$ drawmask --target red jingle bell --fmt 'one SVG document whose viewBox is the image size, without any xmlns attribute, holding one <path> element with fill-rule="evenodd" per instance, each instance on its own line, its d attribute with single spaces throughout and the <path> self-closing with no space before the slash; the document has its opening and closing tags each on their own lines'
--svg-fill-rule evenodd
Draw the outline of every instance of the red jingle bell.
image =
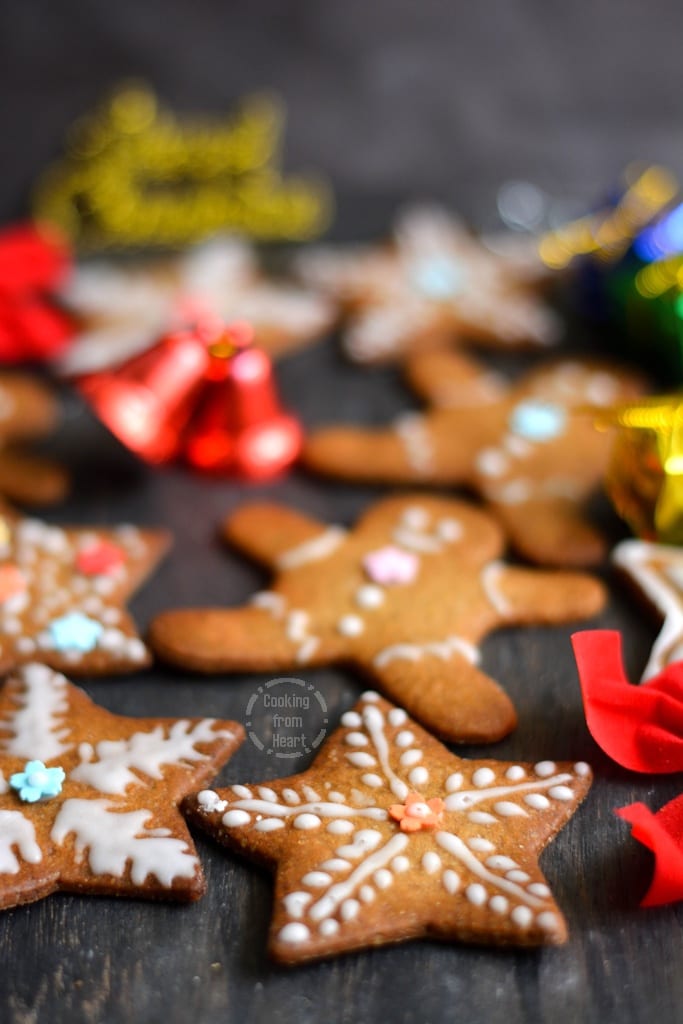
<svg viewBox="0 0 683 1024">
<path fill-rule="evenodd" d="M 222 338 L 209 345 L 210 362 L 206 375 L 206 383 L 197 412 L 188 427 L 185 448 L 186 459 L 196 468 L 211 473 L 234 473 L 249 479 L 267 479 L 281 472 L 297 458 L 302 444 L 302 431 L 299 422 L 281 408 L 276 391 L 271 361 L 265 352 L 253 346 L 253 330 L 250 325 L 240 322 L 228 325 Z"/>
<path fill-rule="evenodd" d="M 181 449 L 181 433 L 191 414 L 198 395 L 203 386 L 210 359 L 205 338 L 201 330 L 182 330 L 167 335 L 151 349 L 113 370 L 89 375 L 79 379 L 77 386 L 102 421 L 125 446 L 150 463 L 163 463 L 175 457 Z"/>
</svg>

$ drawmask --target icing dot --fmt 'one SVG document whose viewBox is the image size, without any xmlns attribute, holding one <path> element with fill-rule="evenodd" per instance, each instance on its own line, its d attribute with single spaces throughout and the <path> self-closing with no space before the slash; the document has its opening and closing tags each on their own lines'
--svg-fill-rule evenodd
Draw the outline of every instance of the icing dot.
<svg viewBox="0 0 683 1024">
<path fill-rule="evenodd" d="M 375 757 L 365 752 L 355 752 L 351 753 L 346 753 L 346 759 L 355 766 L 363 768 L 366 767 L 373 767 L 376 763 Z"/>
<path fill-rule="evenodd" d="M 526 872 L 516 869 L 507 872 L 506 877 L 511 881 L 517 883 L 524 883 L 528 881 L 530 876 Z"/>
<path fill-rule="evenodd" d="M 479 472 L 485 476 L 492 477 L 499 477 L 505 473 L 508 468 L 508 460 L 504 453 L 497 449 L 491 448 L 480 452 L 476 459 L 476 466 Z"/>
<path fill-rule="evenodd" d="M 335 791 L 331 791 L 328 793 L 329 801 L 337 803 L 346 803 L 345 798 L 343 794 L 339 792 Z"/>
<path fill-rule="evenodd" d="M 300 797 L 293 789 L 289 788 L 285 788 L 282 792 L 283 797 L 286 802 L 291 805 L 295 805 L 300 803 Z M 235 787 L 233 787 L 234 792 Z"/>
<path fill-rule="evenodd" d="M 358 732 L 350 732 L 345 737 L 345 742 L 352 746 L 364 746 L 368 745 L 368 738 L 364 733 Z"/>
<path fill-rule="evenodd" d="M 494 895 L 489 901 L 489 906 L 495 913 L 502 914 L 507 912 L 509 904 L 507 899 L 501 895 Z"/>
<path fill-rule="evenodd" d="M 489 813 L 480 811 L 473 811 L 468 814 L 468 820 L 475 824 L 492 824 L 496 823 L 498 819 Z"/>
<path fill-rule="evenodd" d="M 507 870 L 515 868 L 517 866 L 515 861 L 508 857 L 503 855 L 494 855 L 486 859 L 486 865 L 495 870 Z"/>
<path fill-rule="evenodd" d="M 310 931 L 304 924 L 297 922 L 289 922 L 280 932 L 278 938 L 282 941 L 288 943 L 297 944 L 305 941 L 310 938 Z"/>
<path fill-rule="evenodd" d="M 328 885 L 332 882 L 332 878 L 328 873 L 320 871 L 312 871 L 304 875 L 302 879 L 303 884 L 307 885 L 314 888 L 320 888 Z"/>
<path fill-rule="evenodd" d="M 226 800 L 221 800 L 216 792 L 212 790 L 201 790 L 197 797 L 197 801 L 200 808 L 207 813 L 224 811 L 227 804 Z M 83 751 L 86 759 L 93 754 L 92 748 L 88 745 L 83 745 L 88 749 Z"/>
<path fill-rule="evenodd" d="M 367 584 L 362 586 L 356 591 L 355 600 L 359 607 L 366 609 L 371 609 L 376 608 L 382 605 L 385 599 L 384 591 L 379 586 L 372 584 Z"/>
<path fill-rule="evenodd" d="M 378 869 L 373 875 L 373 880 L 379 889 L 383 890 L 389 887 L 393 881 L 393 877 L 390 871 L 386 869 Z"/>
<path fill-rule="evenodd" d="M 503 817 L 526 816 L 526 812 L 517 804 L 511 801 L 499 801 L 494 804 L 494 810 Z"/>
<path fill-rule="evenodd" d="M 340 819 L 331 821 L 326 827 L 326 831 L 332 834 L 346 834 L 354 830 L 354 825 L 349 821 Z"/>
<path fill-rule="evenodd" d="M 558 927 L 559 922 L 557 915 L 549 911 L 545 911 L 538 915 L 537 920 L 538 925 L 545 931 L 555 931 Z"/>
<path fill-rule="evenodd" d="M 445 785 L 447 791 L 452 792 L 459 789 L 462 785 L 463 781 L 463 777 L 462 773 L 458 772 L 448 776 Z"/>
<path fill-rule="evenodd" d="M 333 858 L 326 861 L 320 866 L 325 870 L 330 871 L 336 871 L 347 870 L 351 865 L 348 860 L 341 858 Z"/>
<path fill-rule="evenodd" d="M 370 903 L 374 901 L 375 897 L 375 893 L 371 886 L 367 885 L 362 885 L 359 891 L 359 896 L 362 902 L 366 903 Z"/>
<path fill-rule="evenodd" d="M 340 908 L 340 914 L 343 920 L 346 921 L 351 920 L 356 917 L 360 909 L 360 903 L 356 900 L 351 898 L 343 901 Z"/>
<path fill-rule="evenodd" d="M 240 785 L 236 784 L 231 787 L 233 793 L 237 796 L 244 799 L 248 799 L 252 798 L 252 792 L 247 787 Z"/>
<path fill-rule="evenodd" d="M 442 879 L 444 887 L 448 893 L 453 894 L 458 891 L 460 884 L 460 878 L 458 874 L 451 869 L 448 869 L 443 872 Z"/>
<path fill-rule="evenodd" d="M 364 692 L 361 696 L 361 700 L 366 701 L 364 702 L 374 703 L 378 702 L 380 698 L 378 692 L 369 690 Z"/>
<path fill-rule="evenodd" d="M 517 906 L 512 911 L 510 915 L 511 919 L 518 925 L 523 928 L 528 927 L 532 920 L 533 916 L 531 910 L 524 906 Z"/>
<path fill-rule="evenodd" d="M 337 630 L 342 636 L 353 637 L 361 635 L 364 631 L 365 627 L 363 621 L 359 616 L 353 615 L 345 615 L 337 624 Z"/>
<path fill-rule="evenodd" d="M 293 821 L 293 826 L 298 829 L 303 830 L 308 830 L 316 828 L 322 824 L 321 820 L 317 815 L 309 813 L 303 813 L 296 816 Z"/>
<path fill-rule="evenodd" d="M 559 785 L 550 788 L 548 791 L 549 796 L 554 799 L 565 802 L 575 799 L 573 792 L 569 787 L 563 785 Z"/>
<path fill-rule="evenodd" d="M 418 762 L 422 760 L 423 752 L 417 749 L 413 749 L 407 751 L 400 756 L 400 764 L 404 766 L 409 766 L 417 764 Z"/>
<path fill-rule="evenodd" d="M 426 528 L 429 522 L 429 513 L 423 508 L 419 506 L 410 506 L 404 512 L 401 518 L 404 525 L 412 529 L 421 530 Z"/>
<path fill-rule="evenodd" d="M 366 773 L 361 776 L 361 781 L 372 788 L 379 788 L 383 785 L 383 781 L 381 777 L 376 774 L 372 773 Z"/>
<path fill-rule="evenodd" d="M 519 781 L 524 778 L 526 773 L 522 767 L 518 765 L 513 765 L 505 771 L 506 778 L 512 781 Z"/>
<path fill-rule="evenodd" d="M 391 862 L 391 866 L 394 871 L 398 873 L 401 873 L 405 871 L 410 867 L 410 863 L 407 857 L 403 856 L 396 856 Z"/>
<path fill-rule="evenodd" d="M 478 788 L 482 788 L 491 784 L 495 778 L 495 773 L 488 767 L 478 768 L 473 774 L 472 783 Z"/>
<path fill-rule="evenodd" d="M 255 823 L 255 828 L 257 831 L 268 832 L 276 830 L 284 827 L 284 822 L 278 818 L 265 818 Z"/>
<path fill-rule="evenodd" d="M 404 724 L 407 720 L 407 714 L 402 708 L 392 708 L 388 714 L 388 721 L 393 726 L 398 727 Z"/>
<path fill-rule="evenodd" d="M 305 906 L 309 903 L 312 898 L 311 894 L 306 892 L 293 892 L 284 897 L 283 902 L 286 910 L 290 917 L 300 918 L 303 914 Z"/>
<path fill-rule="evenodd" d="M 556 770 L 556 764 L 551 761 L 542 761 L 535 764 L 534 769 L 535 772 L 539 777 L 544 778 L 553 774 Z"/>
<path fill-rule="evenodd" d="M 228 827 L 241 826 L 249 823 L 251 819 L 249 813 L 243 810 L 237 809 L 233 809 L 224 814 L 222 821 L 224 825 Z"/>
<path fill-rule="evenodd" d="M 346 711 L 341 718 L 341 724 L 350 728 L 359 728 L 362 724 L 362 720 L 360 715 L 354 711 Z"/>
<path fill-rule="evenodd" d="M 415 738 L 413 733 L 409 730 L 403 730 L 398 733 L 395 739 L 396 745 L 401 748 L 410 746 L 413 742 Z"/>
<path fill-rule="evenodd" d="M 382 836 L 381 832 L 375 829 L 363 829 L 358 831 L 353 841 L 365 849 L 373 849 L 381 842 Z"/>
<path fill-rule="evenodd" d="M 458 539 L 462 536 L 463 529 L 461 523 L 452 518 L 446 518 L 440 520 L 437 525 L 437 534 L 444 540 L 448 542 L 452 542 Z"/>
<path fill-rule="evenodd" d="M 261 798 L 267 801 L 274 802 L 278 803 L 278 797 L 274 790 L 268 787 L 264 786 L 258 786 L 257 791 Z"/>
<path fill-rule="evenodd" d="M 585 762 L 578 762 L 574 764 L 574 771 L 579 777 L 584 777 L 590 774 L 591 770 L 589 765 Z"/>
<path fill-rule="evenodd" d="M 486 902 L 487 894 L 484 886 L 478 883 L 473 883 L 468 885 L 465 892 L 467 898 L 474 906 L 481 906 Z"/>
<path fill-rule="evenodd" d="M 489 852 L 495 848 L 493 843 L 481 837 L 473 837 L 468 840 L 468 846 L 473 850 L 483 852 Z"/>
<path fill-rule="evenodd" d="M 429 874 L 433 874 L 437 872 L 441 865 L 441 859 L 434 851 L 428 851 L 423 856 L 421 862 L 423 869 Z"/>
<path fill-rule="evenodd" d="M 542 810 L 548 808 L 550 804 L 549 800 L 544 795 L 536 793 L 530 793 L 524 797 L 524 800 L 527 805 L 537 810 Z"/>
<path fill-rule="evenodd" d="M 542 898 L 546 898 L 550 896 L 550 890 L 547 885 L 540 883 L 533 883 L 528 886 L 528 892 Z"/>
<path fill-rule="evenodd" d="M 337 933 L 340 927 L 338 922 L 332 918 L 324 919 L 319 926 L 319 932 L 322 936 L 327 937 L 331 936 Z"/>
<path fill-rule="evenodd" d="M 425 784 L 429 778 L 429 772 L 424 766 L 420 766 L 413 769 L 409 774 L 409 780 L 413 785 L 418 786 Z"/>
</svg>

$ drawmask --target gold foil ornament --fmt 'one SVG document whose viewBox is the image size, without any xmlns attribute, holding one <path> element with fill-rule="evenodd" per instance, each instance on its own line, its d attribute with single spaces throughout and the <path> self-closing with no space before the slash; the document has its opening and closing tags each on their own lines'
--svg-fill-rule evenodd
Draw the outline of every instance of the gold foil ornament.
<svg viewBox="0 0 683 1024">
<path fill-rule="evenodd" d="M 667 544 L 683 544 L 683 392 L 679 394 L 651 397 L 616 407 L 610 411 L 597 413 L 597 427 L 604 429 L 615 429 L 615 438 L 605 482 L 607 492 L 618 514 L 626 521 L 637 536 Z"/>
</svg>

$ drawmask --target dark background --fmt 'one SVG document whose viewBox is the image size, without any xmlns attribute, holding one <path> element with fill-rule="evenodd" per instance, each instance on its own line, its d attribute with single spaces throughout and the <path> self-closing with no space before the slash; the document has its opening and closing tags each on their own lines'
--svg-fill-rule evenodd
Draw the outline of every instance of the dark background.
<svg viewBox="0 0 683 1024">
<path fill-rule="evenodd" d="M 371 237 L 386 229 L 398 200 L 419 195 L 448 200 L 479 225 L 494 225 L 496 191 L 507 178 L 529 179 L 556 196 L 592 198 L 609 187 L 630 159 L 657 160 L 683 172 L 679 111 L 683 72 L 680 3 L 619 3 L 368 1 L 215 3 L 16 0 L 0 5 L 0 221 L 23 213 L 31 184 L 47 161 L 57 156 L 65 128 L 125 75 L 143 76 L 174 109 L 224 112 L 244 93 L 269 86 L 281 94 L 290 108 L 285 165 L 293 172 L 317 167 L 331 179 L 340 200 L 335 232 L 341 237 Z M 193 908 L 59 896 L 0 915 L 0 1022 L 12 1024 L 174 1024 L 228 1022 L 416 1021 L 500 1024 L 680 1022 L 683 1003 L 683 912 L 680 906 L 646 912 L 637 908 L 651 874 L 651 859 L 611 810 L 638 799 L 655 810 L 682 790 L 680 777 L 639 778 L 612 765 L 597 749 L 586 732 L 567 628 L 500 631 L 483 647 L 484 669 L 500 679 L 519 707 L 520 726 L 513 736 L 491 748 L 463 752 L 507 759 L 587 759 L 598 777 L 587 802 L 550 848 L 542 863 L 569 922 L 571 939 L 564 949 L 519 953 L 415 942 L 289 971 L 270 966 L 264 953 L 271 891 L 267 877 L 197 837 L 209 884 L 208 895 Z M 173 552 L 132 606 L 141 628 L 163 607 L 240 602 L 264 582 L 262 574 L 222 548 L 215 537 L 219 519 L 247 498 L 272 497 L 329 520 L 350 523 L 382 491 L 320 482 L 297 472 L 264 488 L 202 479 L 178 467 L 153 472 L 136 465 L 67 392 L 67 419 L 54 445 L 75 471 L 75 487 L 69 503 L 46 514 L 52 522 L 165 524 L 177 538 Z M 279 365 L 282 394 L 309 427 L 331 420 L 383 421 L 412 403 L 394 370 L 361 370 L 345 363 L 331 338 Z M 157 667 L 134 678 L 84 683 L 89 693 L 107 708 L 124 714 L 209 715 L 241 719 L 260 677 L 198 679 Z M 637 679 L 655 633 L 655 624 L 620 590 L 606 565 L 611 604 L 596 624 L 622 629 L 629 672 Z M 361 692 L 359 679 L 331 669 L 307 674 L 325 696 L 334 722 Z M 275 768 L 249 743 L 221 775 L 219 782 L 266 779 Z M 614 541 L 626 533 L 603 498 L 595 509 Z M 577 329 L 574 344 L 596 340 Z"/>
</svg>

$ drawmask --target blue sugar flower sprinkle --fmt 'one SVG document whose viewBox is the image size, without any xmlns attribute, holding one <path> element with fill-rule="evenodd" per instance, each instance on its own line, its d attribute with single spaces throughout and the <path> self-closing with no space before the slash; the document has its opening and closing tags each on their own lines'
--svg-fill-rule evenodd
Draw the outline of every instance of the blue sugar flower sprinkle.
<svg viewBox="0 0 683 1024">
<path fill-rule="evenodd" d="M 57 796 L 61 791 L 65 776 L 64 770 L 60 767 L 47 768 L 41 760 L 34 760 L 26 763 L 24 771 L 12 775 L 10 779 L 11 788 L 18 791 L 20 799 L 25 802 L 32 803 Z"/>
<path fill-rule="evenodd" d="M 462 268 L 454 261 L 445 257 L 435 256 L 428 259 L 420 260 L 413 268 L 411 276 L 415 288 L 429 298 L 436 300 L 446 300 L 456 295 L 463 290 L 465 279 Z"/>
<path fill-rule="evenodd" d="M 517 405 L 512 414 L 509 426 L 513 433 L 530 441 L 545 442 L 559 436 L 564 431 L 566 420 L 566 412 L 563 407 L 550 402 L 530 399 L 522 402 Z"/>
<path fill-rule="evenodd" d="M 97 642 L 103 631 L 101 623 L 79 612 L 72 612 L 52 621 L 47 628 L 57 650 L 74 650 L 82 652 L 88 652 L 95 648 Z"/>
</svg>

